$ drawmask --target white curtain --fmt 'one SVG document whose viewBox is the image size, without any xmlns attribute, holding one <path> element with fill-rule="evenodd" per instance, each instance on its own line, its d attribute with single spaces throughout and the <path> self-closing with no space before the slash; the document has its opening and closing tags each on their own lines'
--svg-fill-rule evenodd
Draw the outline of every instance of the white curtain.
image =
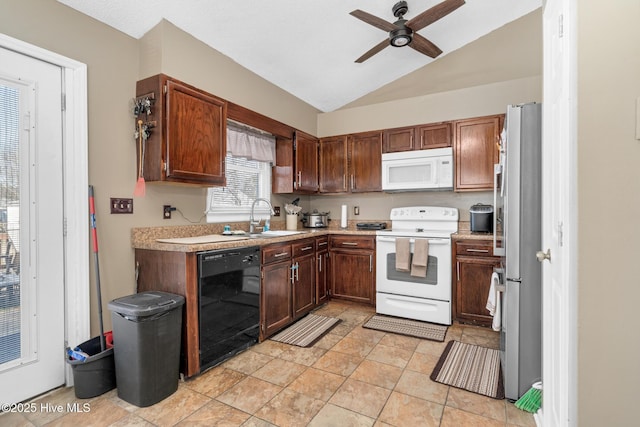
<svg viewBox="0 0 640 427">
<path fill-rule="evenodd" d="M 275 137 L 250 128 L 232 123 L 228 123 L 227 130 L 227 152 L 233 156 L 246 158 L 252 160 L 271 163 L 275 163 Z"/>
</svg>

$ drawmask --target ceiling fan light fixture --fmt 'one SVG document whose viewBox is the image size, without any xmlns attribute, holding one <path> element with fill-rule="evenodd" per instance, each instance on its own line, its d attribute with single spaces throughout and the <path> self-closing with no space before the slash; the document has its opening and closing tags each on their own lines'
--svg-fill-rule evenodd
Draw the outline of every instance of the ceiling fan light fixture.
<svg viewBox="0 0 640 427">
<path fill-rule="evenodd" d="M 407 28 L 398 28 L 398 29 L 391 31 L 389 35 L 390 39 L 390 45 L 396 47 L 402 47 L 408 45 L 412 40 L 412 31 Z"/>
</svg>

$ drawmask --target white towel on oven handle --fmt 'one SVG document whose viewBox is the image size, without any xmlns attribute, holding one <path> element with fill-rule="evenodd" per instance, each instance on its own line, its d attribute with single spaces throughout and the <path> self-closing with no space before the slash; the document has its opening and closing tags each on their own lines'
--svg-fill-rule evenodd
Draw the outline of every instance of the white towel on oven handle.
<svg viewBox="0 0 640 427">
<path fill-rule="evenodd" d="M 501 327 L 501 299 L 499 293 L 500 278 L 497 272 L 493 272 L 491 278 L 491 282 L 490 286 L 489 293 L 487 300 L 486 308 L 493 317 L 492 328 L 495 331 L 500 331 Z"/>
</svg>

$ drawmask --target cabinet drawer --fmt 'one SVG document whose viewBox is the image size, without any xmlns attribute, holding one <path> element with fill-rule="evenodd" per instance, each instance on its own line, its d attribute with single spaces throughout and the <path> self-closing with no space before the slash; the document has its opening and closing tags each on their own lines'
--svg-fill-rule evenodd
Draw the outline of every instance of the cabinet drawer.
<svg viewBox="0 0 640 427">
<path fill-rule="evenodd" d="M 262 248 L 262 263 L 267 264 L 284 260 L 287 260 L 291 258 L 292 253 L 290 244 L 277 244 L 273 245 L 270 245 Z"/>
<path fill-rule="evenodd" d="M 456 255 L 481 256 L 493 256 L 493 241 L 457 241 L 456 244 Z"/>
<path fill-rule="evenodd" d="M 328 236 L 324 236 L 316 238 L 316 250 L 318 251 L 327 250 L 328 248 Z"/>
<path fill-rule="evenodd" d="M 292 243 L 292 257 L 297 257 L 315 253 L 315 239 L 309 239 L 299 242 Z"/>
<path fill-rule="evenodd" d="M 337 236 L 331 236 L 330 241 L 330 247 L 333 249 L 339 248 L 346 249 L 375 249 L 375 239 L 372 237 L 354 236 L 342 235 Z"/>
</svg>

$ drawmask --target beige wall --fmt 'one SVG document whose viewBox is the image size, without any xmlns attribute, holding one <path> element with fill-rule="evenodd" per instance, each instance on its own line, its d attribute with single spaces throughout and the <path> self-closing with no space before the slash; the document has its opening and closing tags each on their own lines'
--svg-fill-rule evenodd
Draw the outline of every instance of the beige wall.
<svg viewBox="0 0 640 427">
<path fill-rule="evenodd" d="M 638 267 L 640 256 L 640 228 L 639 224 L 640 202 L 640 142 L 635 138 L 636 120 L 636 100 L 640 95 L 640 28 L 636 22 L 640 12 L 640 2 L 622 0 L 609 2 L 590 1 L 578 3 L 578 230 L 579 251 L 578 314 L 578 346 L 579 426 L 629 426 L 638 424 L 637 394 L 640 381 L 640 337 L 635 325 L 640 297 L 640 277 Z"/>
</svg>

